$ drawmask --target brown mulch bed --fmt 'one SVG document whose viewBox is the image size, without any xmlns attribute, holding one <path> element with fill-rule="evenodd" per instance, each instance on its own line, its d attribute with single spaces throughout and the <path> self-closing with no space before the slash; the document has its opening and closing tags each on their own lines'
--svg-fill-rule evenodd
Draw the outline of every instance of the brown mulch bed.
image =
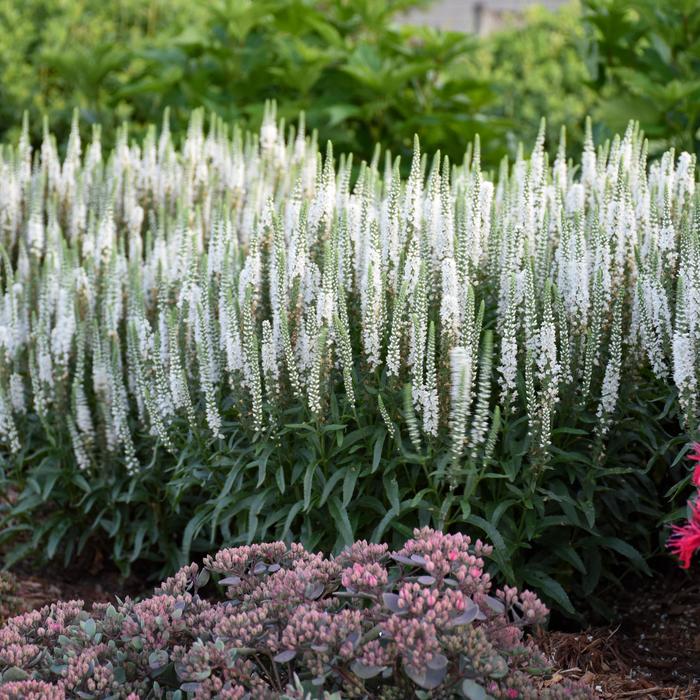
<svg viewBox="0 0 700 700">
<path fill-rule="evenodd" d="M 88 608 L 95 602 L 114 602 L 116 596 L 123 598 L 128 595 L 134 597 L 152 592 L 152 586 L 138 579 L 134 578 L 124 581 L 117 572 L 103 572 L 78 576 L 73 576 L 59 569 L 55 570 L 51 569 L 39 572 L 29 567 L 20 566 L 10 574 L 0 573 L 0 625 L 8 617 L 49 604 L 58 600 L 83 600 Z"/>
<path fill-rule="evenodd" d="M 680 574 L 656 579 L 620 597 L 615 604 L 618 616 L 616 623 L 576 632 L 541 631 L 537 641 L 559 669 L 547 684 L 557 683 L 566 677 L 580 679 L 596 688 L 601 697 L 606 699 L 663 700 L 700 700 L 700 582 Z M 123 583 L 116 573 L 71 577 L 59 571 L 38 572 L 20 569 L 9 577 L 0 577 L 0 623 L 7 617 L 22 611 L 39 607 L 59 599 L 83 599 L 86 603 L 114 601 L 115 595 L 137 595 L 150 592 L 151 586 L 137 578 Z"/>
<path fill-rule="evenodd" d="M 681 574 L 676 574 L 662 578 L 656 578 L 620 596 L 615 605 L 618 620 L 613 625 L 596 627 L 580 632 L 549 631 L 541 633 L 538 640 L 546 653 L 554 659 L 561 675 L 581 679 L 597 688 L 603 698 L 633 698 L 637 700 L 676 699 L 683 700 L 700 699 L 700 581 Z"/>
</svg>

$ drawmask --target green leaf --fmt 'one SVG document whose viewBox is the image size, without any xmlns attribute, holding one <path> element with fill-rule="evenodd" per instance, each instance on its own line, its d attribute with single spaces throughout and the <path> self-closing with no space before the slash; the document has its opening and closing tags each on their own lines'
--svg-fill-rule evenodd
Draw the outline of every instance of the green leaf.
<svg viewBox="0 0 700 700">
<path fill-rule="evenodd" d="M 359 469 L 355 466 L 347 468 L 343 484 L 343 496 L 342 503 L 344 507 L 348 506 L 352 499 L 359 474 Z"/>
<path fill-rule="evenodd" d="M 331 496 L 328 502 L 329 509 L 331 514 L 334 519 L 334 523 L 337 528 L 344 543 L 347 547 L 354 542 L 354 533 L 345 507 L 336 496 Z"/>
<path fill-rule="evenodd" d="M 318 507 L 321 507 L 325 502 L 340 480 L 346 475 L 347 467 L 345 467 L 336 470 L 327 481 L 324 487 L 320 498 L 318 502 Z"/>
<path fill-rule="evenodd" d="M 136 534 L 134 538 L 133 550 L 129 558 L 130 561 L 136 561 L 141 553 L 142 546 L 143 542 L 148 526 L 148 522 L 141 522 L 137 527 Z"/>
<path fill-rule="evenodd" d="M 468 700 L 490 700 L 491 696 L 487 694 L 485 689 L 475 681 L 470 679 L 464 679 L 460 687 L 461 692 L 464 698 Z"/>
<path fill-rule="evenodd" d="M 26 671 L 18 667 L 14 666 L 9 668 L 2 673 L 2 679 L 3 683 L 17 682 L 27 680 L 31 677 Z"/>
<path fill-rule="evenodd" d="M 646 562 L 638 551 L 630 544 L 616 537 L 600 537 L 595 540 L 596 544 L 613 550 L 617 552 L 632 561 L 638 569 L 642 570 L 646 575 L 651 575 L 651 571 Z"/>
<path fill-rule="evenodd" d="M 566 592 L 560 584 L 550 576 L 542 571 L 526 569 L 524 572 L 524 581 L 552 600 L 562 609 L 574 617 L 576 612 Z"/>
<path fill-rule="evenodd" d="M 80 626 L 83 631 L 87 635 L 90 640 L 95 636 L 96 632 L 96 621 L 92 618 L 87 618 L 89 619 L 80 622 Z"/>
<path fill-rule="evenodd" d="M 286 487 L 285 480 L 284 465 L 278 465 L 275 474 L 276 483 L 279 491 L 283 496 Z"/>
<path fill-rule="evenodd" d="M 498 529 L 485 519 L 475 514 L 471 514 L 466 518 L 466 522 L 480 528 L 482 530 L 487 534 L 490 541 L 496 549 L 506 551 L 506 544 Z"/>
<path fill-rule="evenodd" d="M 258 474 L 257 489 L 264 483 L 267 471 L 267 463 L 272 450 L 266 450 L 264 454 L 256 460 L 258 467 Z"/>
<path fill-rule="evenodd" d="M 301 502 L 297 502 L 292 505 L 286 518 L 281 537 L 284 539 L 287 537 L 291 529 L 291 524 L 302 509 L 303 505 Z"/>
<path fill-rule="evenodd" d="M 193 540 L 197 536 L 204 524 L 207 518 L 207 514 L 206 511 L 199 511 L 189 520 L 183 533 L 181 549 L 181 561 L 185 562 L 189 561 L 191 548 Z"/>
<path fill-rule="evenodd" d="M 381 461 L 383 447 L 387 433 L 385 429 L 382 429 L 376 439 L 374 443 L 372 464 L 371 471 L 373 474 L 377 469 Z"/>
<path fill-rule="evenodd" d="M 71 526 L 71 520 L 66 519 L 59 522 L 56 526 L 51 528 L 47 544 L 46 552 L 49 559 L 53 558 L 61 541 Z"/>
<path fill-rule="evenodd" d="M 570 564 L 585 576 L 587 573 L 586 567 L 576 550 L 569 545 L 565 544 L 554 547 L 552 551 L 557 557 Z"/>
<path fill-rule="evenodd" d="M 313 480 L 316 468 L 316 463 L 312 462 L 306 468 L 303 481 L 303 495 L 304 511 L 308 511 L 311 505 L 312 497 L 312 488 Z"/>
<path fill-rule="evenodd" d="M 393 510 L 400 513 L 400 502 L 398 482 L 394 476 L 386 475 L 383 478 L 385 493 Z"/>
<path fill-rule="evenodd" d="M 376 543 L 380 542 L 387 528 L 399 514 L 399 511 L 393 508 L 387 511 L 375 528 L 372 534 L 371 539 L 372 542 Z"/>
</svg>

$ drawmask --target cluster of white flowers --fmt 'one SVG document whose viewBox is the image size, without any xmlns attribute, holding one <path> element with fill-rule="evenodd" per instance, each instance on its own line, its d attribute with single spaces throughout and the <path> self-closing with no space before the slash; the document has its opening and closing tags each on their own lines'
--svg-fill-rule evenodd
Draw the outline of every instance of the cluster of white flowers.
<svg viewBox="0 0 700 700">
<path fill-rule="evenodd" d="M 0 437 L 7 450 L 20 450 L 24 416 L 36 414 L 50 431 L 64 425 L 81 469 L 96 463 L 100 449 L 122 454 L 131 469 L 139 468 L 134 433 L 156 436 L 166 449 L 175 450 L 174 420 L 218 438 L 233 421 L 256 431 L 267 430 L 286 403 L 301 403 L 321 421 L 335 393 L 355 411 L 364 401 L 393 434 L 403 423 L 415 447 L 448 434 L 456 457 L 494 451 L 500 416 L 526 410 L 534 450 L 545 455 L 562 401 L 590 405 L 604 435 L 613 423 L 622 382 L 645 371 L 675 384 L 688 427 L 696 427 L 700 405 L 700 218 L 694 156 L 670 152 L 647 168 L 645 144 L 637 127 L 597 149 L 588 136 L 579 171 L 567 158 L 563 144 L 551 168 L 540 135 L 529 158 L 522 154 L 493 181 L 482 171 L 478 140 L 459 165 L 421 153 L 416 139 L 408 179 L 402 179 L 399 159 L 377 151 L 370 164 L 319 150 L 314 137 L 280 123 L 269 105 L 259 136 L 230 129 L 214 117 L 206 130 L 199 111 L 178 148 L 167 126 L 149 132 L 143 143 L 130 142 L 124 127 L 111 154 L 103 153 L 98 129 L 85 150 L 74 127 L 63 160 L 50 133 L 33 153 L 26 126 L 18 143 L 0 148 Z"/>
</svg>

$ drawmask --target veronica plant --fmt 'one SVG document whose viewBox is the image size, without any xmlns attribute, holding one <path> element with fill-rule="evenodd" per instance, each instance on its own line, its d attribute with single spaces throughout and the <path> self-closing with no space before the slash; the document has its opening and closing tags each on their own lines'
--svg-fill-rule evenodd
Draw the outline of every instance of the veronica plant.
<svg viewBox="0 0 700 700">
<path fill-rule="evenodd" d="M 658 488 L 645 465 L 666 454 L 667 436 L 697 428 L 700 337 L 700 234 L 693 155 L 668 153 L 648 167 L 644 140 L 636 127 L 596 150 L 589 133 L 579 168 L 566 158 L 564 137 L 553 165 L 548 164 L 542 131 L 528 159 L 522 151 L 512 166 L 504 161 L 496 179 L 481 170 L 478 139 L 459 164 L 421 153 L 417 137 L 407 180 L 389 152 L 356 166 L 351 155 L 322 154 L 303 126 L 286 130 L 270 104 L 259 135 L 244 134 L 214 118 L 207 132 L 197 111 L 179 148 L 165 123 L 140 143 L 130 143 L 125 126 L 112 153 L 102 153 L 99 130 L 84 150 L 76 124 L 62 160 L 49 132 L 35 154 L 26 135 L 0 152 L 0 238 L 2 242 L 0 362 L 0 424 L 7 486 L 19 494 L 6 507 L 4 538 L 17 538 L 16 556 L 42 548 L 51 557 L 61 546 L 68 561 L 90 544 L 105 547 L 123 568 L 143 557 L 160 559 L 171 569 L 194 548 L 294 535 L 311 545 L 338 549 L 360 535 L 378 540 L 389 530 L 401 538 L 416 524 L 480 527 L 494 539 L 497 563 L 512 581 L 536 586 L 571 612 L 559 580 L 588 595 L 598 582 L 605 553 L 621 554 L 642 569 L 646 564 L 630 542 L 649 548 L 647 524 L 659 508 Z M 643 422 L 643 443 L 630 441 Z"/>
</svg>

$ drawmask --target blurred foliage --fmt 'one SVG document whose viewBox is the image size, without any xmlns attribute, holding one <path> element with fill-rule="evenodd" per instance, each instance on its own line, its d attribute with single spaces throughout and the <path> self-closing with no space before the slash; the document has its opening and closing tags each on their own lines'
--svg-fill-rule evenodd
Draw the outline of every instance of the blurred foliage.
<svg viewBox="0 0 700 700">
<path fill-rule="evenodd" d="M 204 4 L 178 0 L 120 0 L 108 4 L 93 0 L 0 0 L 0 139 L 14 139 L 21 112 L 28 111 L 35 143 L 42 139 L 42 116 L 47 114 L 60 143 L 66 141 L 74 106 L 79 108 L 86 137 L 92 124 L 101 123 L 107 135 L 116 133 L 115 126 L 128 119 L 134 136 L 142 136 L 146 124 L 159 120 L 164 108 L 169 106 L 173 130 L 184 130 L 191 108 L 201 106 L 248 127 L 258 128 L 265 99 L 277 99 L 280 115 L 291 120 L 304 110 L 308 127 L 318 129 L 321 142 L 331 138 L 340 151 L 351 150 L 369 160 L 375 142 L 409 154 L 414 132 L 419 132 L 426 151 L 438 150 L 461 161 L 463 146 L 480 133 L 485 164 L 495 166 L 505 153 L 514 153 L 517 138 L 528 144 L 534 140 L 541 116 L 547 116 L 549 143 L 555 145 L 560 125 L 566 125 L 570 145 L 581 146 L 585 114 L 593 115 L 600 139 L 622 130 L 633 115 L 651 139 L 652 154 L 670 145 L 698 152 L 700 139 L 700 17 L 696 0 L 584 0 L 584 14 L 576 2 L 553 13 L 536 6 L 488 38 L 397 24 L 401 12 L 430 0 L 213 0 Z"/>
<path fill-rule="evenodd" d="M 147 4 L 123 0 L 115 5 L 89 0 L 32 0 L 24 7 L 11 0 L 0 0 L 0 23 L 5 30 L 0 51 L 0 77 L 3 125 L 16 124 L 21 111 L 29 109 L 35 139 L 41 138 L 41 114 L 48 112 L 60 142 L 69 129 L 71 108 L 78 105 L 84 125 L 100 122 L 109 134 L 115 121 L 131 120 L 135 134 L 146 123 L 159 120 L 165 106 L 169 106 L 173 129 L 184 128 L 193 106 L 202 106 L 230 120 L 257 127 L 265 99 L 276 98 L 281 116 L 295 119 L 299 111 L 305 111 L 309 127 L 319 129 L 321 140 L 332 139 L 338 150 L 352 150 L 369 158 L 376 141 L 410 152 L 413 134 L 418 131 L 427 150 L 438 149 L 461 160 L 465 144 L 479 131 L 485 143 L 485 157 L 496 163 L 505 151 L 506 122 L 486 112 L 498 97 L 487 76 L 477 78 L 469 60 L 478 39 L 466 34 L 400 26 L 393 22 L 398 12 L 421 3 L 417 0 L 218 0 L 201 5 L 153 0 Z"/>
<path fill-rule="evenodd" d="M 700 5 L 696 0 L 584 0 L 585 25 L 589 33 L 587 63 L 599 98 L 592 116 L 598 121 L 607 125 L 612 132 L 624 125 L 631 116 L 639 120 L 650 141 L 650 154 L 659 153 L 670 146 L 700 154 Z"/>
<path fill-rule="evenodd" d="M 578 3 L 564 5 L 556 13 L 536 5 L 527 9 L 523 17 L 513 17 L 505 28 L 483 39 L 474 56 L 474 68 L 488 74 L 498 96 L 493 113 L 510 121 L 518 140 L 528 145 L 535 141 L 541 117 L 547 117 L 547 142 L 556 146 L 560 135 L 560 127 L 566 125 L 568 143 L 579 146 L 583 143 L 586 115 L 591 113 L 596 99 L 596 92 L 587 84 L 589 77 L 583 58 L 586 36 Z M 517 145 L 514 135 L 509 137 L 509 144 L 511 153 Z"/>
<path fill-rule="evenodd" d="M 195 19 L 201 12 L 194 3 L 183 0 L 118 0 L 106 3 L 94 0 L 0 0 L 0 133 L 4 141 L 14 137 L 23 111 L 29 111 L 35 140 L 41 137 L 43 114 L 49 114 L 53 128 L 62 136 L 69 132 L 73 108 L 78 107 L 86 124 L 99 122 L 107 130 L 129 118 L 141 119 L 137 106 L 120 96 L 120 91 L 135 77 L 141 63 L 136 56 L 152 44 L 166 44 L 187 25 L 187 18 Z"/>
</svg>

